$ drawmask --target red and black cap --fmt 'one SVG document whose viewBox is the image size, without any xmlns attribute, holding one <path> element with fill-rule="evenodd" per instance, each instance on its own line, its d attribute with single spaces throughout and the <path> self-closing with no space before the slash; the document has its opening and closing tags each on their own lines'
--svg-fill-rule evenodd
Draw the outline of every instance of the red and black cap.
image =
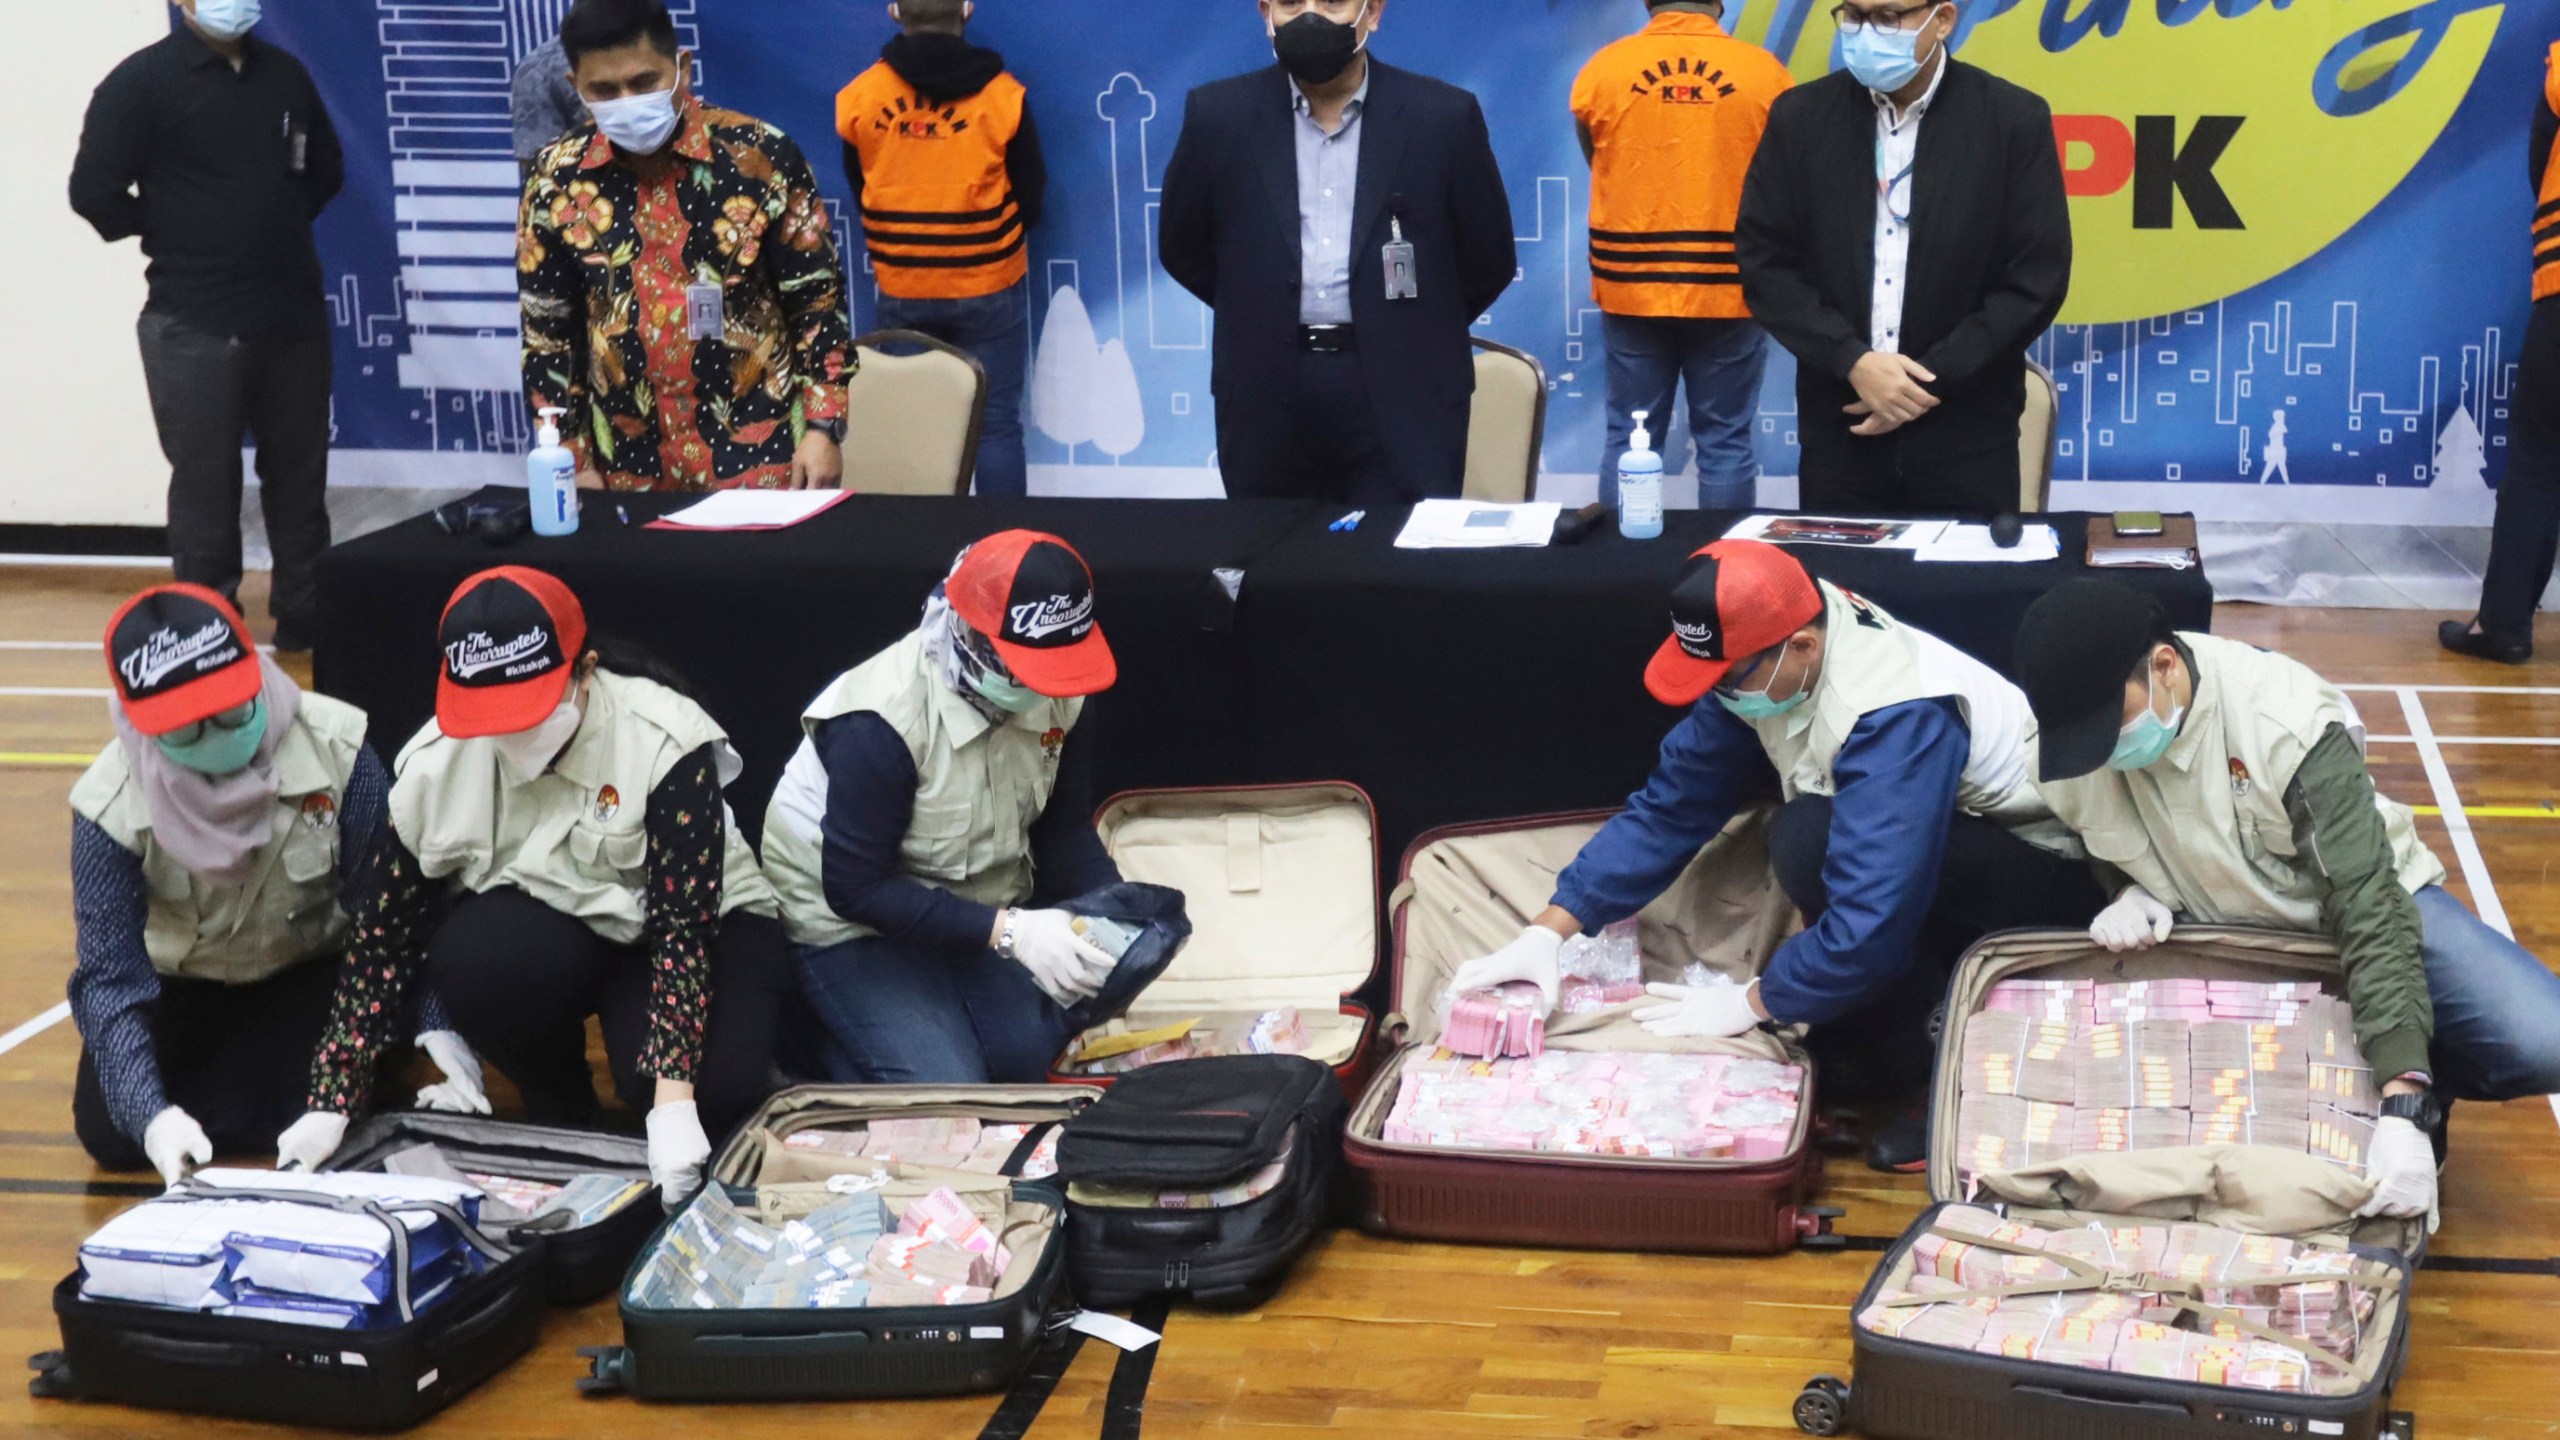
<svg viewBox="0 0 2560 1440">
<path fill-rule="evenodd" d="M 2015 645 L 2016 673 L 2039 725 L 2039 781 L 2061 781 L 2089 774 L 2106 764 L 2119 740 L 2124 722 L 2125 688 L 2169 627 L 2158 600 L 2116 580 L 2084 577 L 2059 584 L 2036 601 L 2023 617 Z"/>
<path fill-rule="evenodd" d="M 558 707 L 586 647 L 587 627 L 581 604 L 561 581 L 539 570 L 510 566 L 484 571 L 463 581 L 443 612 L 438 639 L 443 662 L 437 690 L 436 719 L 444 734 L 457 739 L 518 733 L 538 725 Z"/>
<path fill-rule="evenodd" d="M 1722 681 L 1732 666 L 1788 639 L 1823 613 L 1825 601 L 1811 576 L 1793 556 L 1763 541 L 1719 540 L 1695 552 L 1684 565 L 1671 593 L 1672 633 L 1646 668 L 1648 690 L 1665 705 L 1692 705 Z"/>
<path fill-rule="evenodd" d="M 1107 691 L 1117 680 L 1116 662 L 1096 621 L 1094 586 L 1089 566 L 1071 546 L 1053 535 L 1023 529 L 996 533 L 973 546 L 945 586 L 946 598 L 959 618 L 992 641 L 1005 666 L 1023 686 L 1050 698 L 1074 698 Z"/>
<path fill-rule="evenodd" d="M 257 651 L 236 608 L 218 593 L 202 586 L 184 583 L 152 587 L 131 598 L 111 619 L 105 637 L 106 654 L 127 719 L 144 735 L 160 736 L 244 705 L 259 695 L 264 683 Z"/>
</svg>

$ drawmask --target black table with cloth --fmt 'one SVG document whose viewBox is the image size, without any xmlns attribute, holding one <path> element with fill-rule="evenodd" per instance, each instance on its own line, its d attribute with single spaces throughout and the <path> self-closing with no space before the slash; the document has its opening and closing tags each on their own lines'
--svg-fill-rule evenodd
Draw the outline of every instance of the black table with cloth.
<svg viewBox="0 0 2560 1440">
<path fill-rule="evenodd" d="M 318 688 L 368 709 L 386 760 L 433 711 L 435 621 L 452 588 L 470 572 L 505 563 L 555 572 L 581 596 L 593 630 L 642 642 L 686 676 L 747 759 L 747 773 L 729 792 L 741 823 L 759 834 L 767 798 L 798 739 L 798 712 L 835 675 L 906 633 L 960 545 L 1003 528 L 1045 528 L 1076 544 L 1096 570 L 1100 620 L 1121 663 L 1120 687 L 1093 703 L 1079 741 L 1092 745 L 1097 798 L 1126 788 L 1339 779 L 1361 784 L 1377 802 L 1388 863 L 1418 834 L 1445 824 L 1614 805 L 1641 783 L 1675 714 L 1642 689 L 1643 664 L 1667 632 L 1667 590 L 1684 557 L 1738 520 L 1736 513 L 1672 512 L 1661 539 L 1634 543 L 1605 530 L 1578 545 L 1535 550 L 1409 552 L 1392 548 L 1405 512 L 1377 510 L 1354 532 L 1328 531 L 1339 509 L 1278 502 L 853 497 L 803 525 L 779 532 L 681 533 L 640 528 L 681 500 L 627 495 L 628 529 L 594 496 L 579 535 L 494 548 L 414 520 L 336 548 L 324 561 Z M 2044 516 L 2060 533 L 2062 560 L 2035 564 L 1921 564 L 1902 552 L 1795 546 L 1809 567 L 2003 670 L 2024 609 L 2054 583 L 2084 573 L 2085 516 Z M 2181 628 L 2208 629 L 2212 595 L 2201 571 L 2120 570 L 2118 577 L 2158 595 Z M 1243 569 L 1242 603 L 1221 618 L 1211 571 Z"/>
</svg>

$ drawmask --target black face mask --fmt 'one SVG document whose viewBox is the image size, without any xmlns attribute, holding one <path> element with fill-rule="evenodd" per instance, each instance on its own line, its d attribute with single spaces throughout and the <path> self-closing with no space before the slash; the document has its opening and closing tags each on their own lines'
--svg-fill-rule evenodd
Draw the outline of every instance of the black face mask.
<svg viewBox="0 0 2560 1440">
<path fill-rule="evenodd" d="M 1287 73 L 1304 85 L 1320 85 L 1332 81 L 1346 70 L 1361 49 L 1362 34 L 1356 24 L 1339 24 L 1310 11 L 1273 31 L 1274 52 Z"/>
</svg>

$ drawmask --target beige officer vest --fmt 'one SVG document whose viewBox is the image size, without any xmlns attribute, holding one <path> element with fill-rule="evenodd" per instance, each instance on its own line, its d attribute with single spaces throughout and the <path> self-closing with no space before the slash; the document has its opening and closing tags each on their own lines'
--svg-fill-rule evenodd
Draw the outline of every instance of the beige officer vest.
<svg viewBox="0 0 2560 1440">
<path fill-rule="evenodd" d="M 2042 849 L 2076 856 L 2078 844 L 2054 818 L 2032 783 L 2038 733 L 2027 700 L 2011 682 L 1937 637 L 1902 624 L 1875 604 L 1827 582 L 1818 582 L 1826 603 L 1825 658 L 1813 698 L 1786 714 L 1751 723 L 1780 777 L 1784 798 L 1835 794 L 1834 768 L 1841 748 L 1860 719 L 1875 711 L 1921 699 L 1952 698 L 1967 719 L 1971 747 L 1957 793 L 1958 812 L 1990 819 Z"/>
<path fill-rule="evenodd" d="M 680 760 L 705 745 L 714 745 L 720 785 L 733 782 L 743 766 L 724 733 L 697 704 L 654 682 L 598 669 L 589 683 L 586 713 L 577 732 L 548 772 L 528 785 L 511 784 L 502 772 L 496 747 L 486 739 L 452 740 L 431 720 L 400 754 L 390 802 L 393 826 L 430 878 L 453 877 L 472 894 L 512 886 L 585 924 L 607 942 L 627 946 L 640 940 L 645 922 L 648 845 L 645 817 L 649 795 Z M 770 916 L 775 900 L 751 849 L 724 803 L 725 846 L 722 915 L 743 909 Z"/>
<path fill-rule="evenodd" d="M 950 689 L 919 634 L 913 634 L 835 680 L 803 713 L 804 732 L 812 738 L 824 722 L 859 711 L 879 714 L 906 743 L 919 776 L 912 814 L 900 851 L 899 869 L 907 877 L 988 905 L 1015 906 L 1030 898 L 1034 881 L 1029 830 L 1048 806 L 1064 741 L 1081 716 L 1083 700 L 1046 700 L 1028 714 L 995 724 Z M 813 740 L 806 737 L 787 768 L 768 814 L 765 835 L 766 864 L 794 942 L 821 947 L 876 933 L 835 913 L 824 895 L 822 857 L 827 778 Z"/>
<path fill-rule="evenodd" d="M 2182 916 L 2199 923 L 2319 931 L 2321 881 L 2310 859 L 2298 855 L 2284 799 L 2305 756 L 2333 724 L 2345 725 L 2361 747 L 2364 729 L 2350 702 L 2317 674 L 2288 657 L 2206 634 L 2180 633 L 2194 660 L 2194 693 L 2178 737 L 2162 760 L 2139 772 L 2100 771 L 2041 787 L 2057 815 L 2081 834 L 2091 855 L 2117 868 Z M 2376 793 L 2401 882 L 2411 893 L 2444 880 L 2446 871 L 2417 836 L 2411 810 Z"/>
<path fill-rule="evenodd" d="M 353 706 L 305 692 L 293 723 L 273 752 L 281 783 L 272 814 L 272 840 L 259 852 L 255 874 L 244 884 L 217 885 L 194 876 L 154 841 L 149 808 L 120 742 L 110 743 L 71 791 L 71 807 L 141 859 L 149 897 L 144 941 L 153 967 L 162 974 L 236 985 L 252 984 L 343 946 L 349 923 L 339 903 L 339 821 L 347 783 L 363 743 L 368 718 Z"/>
</svg>

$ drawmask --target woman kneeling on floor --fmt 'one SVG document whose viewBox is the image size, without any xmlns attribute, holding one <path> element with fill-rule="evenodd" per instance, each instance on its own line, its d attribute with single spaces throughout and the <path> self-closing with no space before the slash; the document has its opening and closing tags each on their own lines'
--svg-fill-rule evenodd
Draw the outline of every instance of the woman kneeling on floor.
<svg viewBox="0 0 2560 1440">
<path fill-rule="evenodd" d="M 350 1117 L 367 1107 L 384 1024 L 419 974 L 449 1008 L 457 1028 L 519 1087 L 529 1119 L 573 1125 L 590 1121 L 599 1109 L 586 1056 L 585 1017 L 598 1016 L 618 1096 L 647 1119 L 649 1166 L 671 1205 L 698 1186 L 711 1143 L 770 1093 L 775 1034 L 790 972 L 772 892 L 720 794 L 741 766 L 723 731 L 691 698 L 641 672 L 658 667 L 610 642 L 590 644 L 581 604 L 558 579 L 539 571 L 508 566 L 467 579 L 444 611 L 436 716 L 401 752 L 390 799 L 391 833 L 359 891 L 354 945 L 311 1070 L 310 1111 L 277 1140 L 280 1165 L 318 1166 L 341 1142 Z"/>
<path fill-rule="evenodd" d="M 349 927 L 342 894 L 379 832 L 390 777 L 365 741 L 364 712 L 305 692 L 254 647 L 234 606 L 204 587 L 171 584 L 144 591 L 116 612 L 106 635 L 116 736 L 73 788 L 72 862 L 77 958 L 68 993 L 83 1045 L 73 1100 L 75 1131 L 92 1158 L 111 1170 L 155 1169 L 170 1184 L 220 1151 L 258 1150 L 302 1108 L 306 1057 L 326 1022 L 335 967 L 313 962 L 343 954 Z M 486 1110 L 476 1059 L 427 1002 L 418 1039 L 450 1078 L 420 1095 L 431 1108 Z"/>
</svg>

